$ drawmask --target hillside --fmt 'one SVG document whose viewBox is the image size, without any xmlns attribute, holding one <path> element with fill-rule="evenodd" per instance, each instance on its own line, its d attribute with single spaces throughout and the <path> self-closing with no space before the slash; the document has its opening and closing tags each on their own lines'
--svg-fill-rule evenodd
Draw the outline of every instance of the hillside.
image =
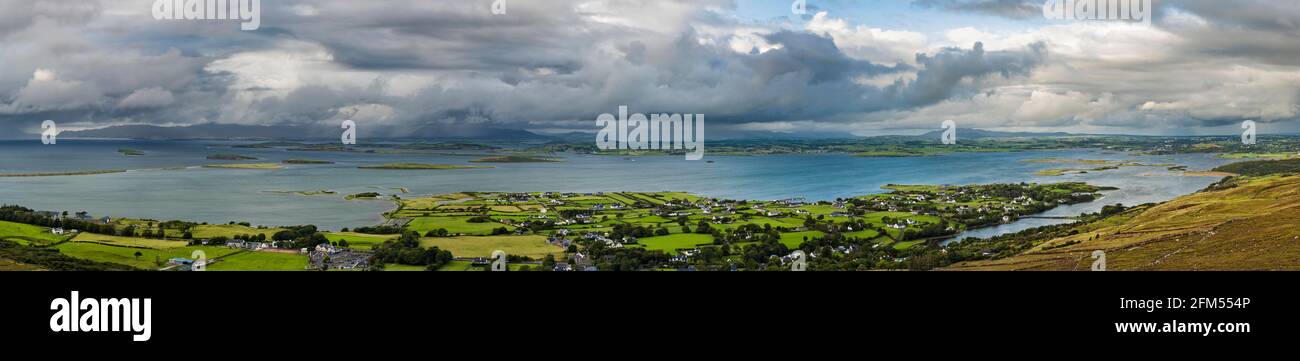
<svg viewBox="0 0 1300 361">
<path fill-rule="evenodd" d="M 1185 196 L 1159 205 L 1139 207 L 1101 221 L 1076 227 L 1078 234 L 1037 243 L 1031 250 L 1019 255 L 998 260 L 960 263 L 950 266 L 948 270 L 1089 270 L 1093 261 L 1090 254 L 1096 250 L 1106 251 L 1108 270 L 1168 271 L 1179 270 L 1300 270 L 1300 228 L 1300 176 L 1268 176 L 1264 177 L 1232 179 L 1213 186 L 1212 190 Z"/>
</svg>

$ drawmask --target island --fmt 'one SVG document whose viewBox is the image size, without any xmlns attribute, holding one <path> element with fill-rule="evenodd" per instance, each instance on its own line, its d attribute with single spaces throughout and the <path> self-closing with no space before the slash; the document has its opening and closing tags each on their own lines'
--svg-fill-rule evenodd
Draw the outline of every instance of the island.
<svg viewBox="0 0 1300 361">
<path fill-rule="evenodd" d="M 126 172 L 126 170 L 90 170 L 86 171 L 78 171 L 56 172 L 44 172 L 22 173 L 0 173 L 0 177 L 38 177 L 61 176 L 97 175 L 103 174 L 122 173 Z"/>
<path fill-rule="evenodd" d="M 145 155 L 145 152 L 139 150 L 127 148 L 122 148 L 117 150 L 117 152 L 123 155 L 128 156 L 141 156 Z"/>
<path fill-rule="evenodd" d="M 252 163 L 250 164 L 214 164 L 204 165 L 203 168 L 224 169 L 233 169 L 256 170 L 268 170 L 281 169 L 282 165 L 275 163 Z"/>
<path fill-rule="evenodd" d="M 382 194 L 375 192 L 363 192 L 365 193 L 352 194 L 345 197 L 345 199 L 349 200 L 362 199 L 376 199 L 382 196 Z"/>
<path fill-rule="evenodd" d="M 526 156 L 514 155 L 510 155 L 508 156 L 500 156 L 488 157 L 470 161 L 476 163 L 538 163 L 561 162 L 561 160 L 550 158 Z"/>
<path fill-rule="evenodd" d="M 237 154 L 225 153 L 220 154 L 214 154 L 207 156 L 207 159 L 212 160 L 233 160 L 237 161 L 242 160 L 256 160 L 259 158 L 251 157 Z"/>
<path fill-rule="evenodd" d="M 334 162 L 330 161 L 317 160 L 299 159 L 289 159 L 281 162 L 284 164 L 311 165 L 312 164 L 334 164 Z"/>
</svg>

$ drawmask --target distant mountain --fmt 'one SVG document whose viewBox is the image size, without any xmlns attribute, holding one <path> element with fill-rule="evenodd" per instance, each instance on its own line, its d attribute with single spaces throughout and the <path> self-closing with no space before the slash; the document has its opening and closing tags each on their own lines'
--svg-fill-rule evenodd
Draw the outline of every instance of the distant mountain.
<svg viewBox="0 0 1300 361">
<path fill-rule="evenodd" d="M 149 125 L 132 125 L 112 126 L 98 129 L 75 131 L 65 131 L 60 133 L 60 138 L 111 138 L 164 140 L 197 139 L 336 139 L 341 135 L 342 129 L 336 127 L 318 126 L 272 126 L 221 124 L 202 124 L 198 125 L 169 127 Z M 484 140 L 547 140 L 551 138 L 522 130 L 496 128 L 474 125 L 429 125 L 410 131 L 393 127 L 358 128 L 358 136 L 385 139 L 461 139 Z"/>
<path fill-rule="evenodd" d="M 1010 132 L 994 131 L 971 128 L 957 128 L 957 134 L 958 138 L 973 139 L 996 138 L 1014 138 L 1033 137 L 1037 138 L 1046 137 L 1058 137 L 1077 136 L 1076 134 L 1061 132 L 1049 132 L 1045 133 L 1031 132 Z M 930 138 L 938 138 L 943 134 L 944 130 L 938 130 L 920 135 L 917 137 Z"/>
</svg>

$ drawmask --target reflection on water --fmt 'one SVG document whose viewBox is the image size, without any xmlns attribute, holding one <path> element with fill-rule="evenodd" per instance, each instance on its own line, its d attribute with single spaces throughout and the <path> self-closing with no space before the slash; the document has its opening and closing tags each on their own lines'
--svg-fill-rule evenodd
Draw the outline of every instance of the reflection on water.
<svg viewBox="0 0 1300 361">
<path fill-rule="evenodd" d="M 1172 163 L 1187 165 L 1193 170 L 1205 170 L 1227 162 L 1209 155 L 1138 156 L 1089 150 L 954 154 L 949 156 L 901 158 L 863 158 L 846 155 L 730 156 L 705 156 L 714 163 L 684 160 L 680 157 L 644 157 L 630 158 L 566 154 L 565 162 L 495 164 L 495 169 L 424 171 L 361 170 L 357 166 L 401 162 L 465 164 L 477 156 L 411 154 L 395 155 L 324 152 L 294 152 L 281 149 L 233 149 L 198 141 L 82 141 L 61 139 L 54 147 L 31 141 L 0 141 L 0 173 L 132 169 L 124 174 L 0 179 L 0 202 L 47 210 L 87 211 L 98 215 L 161 219 L 182 219 L 213 223 L 244 221 L 264 225 L 316 224 L 327 230 L 376 224 L 393 205 L 385 201 L 345 201 L 343 195 L 373 191 L 392 193 L 401 186 L 410 190 L 406 197 L 464 191 L 549 191 L 574 192 L 643 191 L 685 191 L 713 197 L 764 200 L 803 197 L 813 200 L 829 200 L 882 192 L 885 184 L 956 184 L 1078 181 L 1121 188 L 1098 202 L 1057 208 L 1046 215 L 1067 216 L 1099 211 L 1103 204 L 1160 202 L 1204 188 L 1218 178 L 1173 176 L 1163 167 L 1133 167 L 1110 171 L 1054 177 L 1033 175 L 1038 170 L 1071 166 L 1060 164 L 1031 163 L 1023 161 L 1050 157 L 1084 159 L 1133 160 L 1149 164 Z M 278 162 L 288 159 L 316 159 L 336 162 L 328 165 L 288 165 L 282 170 L 205 169 L 194 166 L 226 162 L 205 159 L 214 153 L 236 153 L 260 158 L 256 162 Z M 1019 230 L 1060 220 L 1032 220 L 967 233 L 984 236 Z M 339 193 L 331 196 L 305 196 L 277 191 L 310 191 L 331 190 Z M 145 151 L 143 156 L 123 156 L 116 151 L 122 147 Z"/>
</svg>

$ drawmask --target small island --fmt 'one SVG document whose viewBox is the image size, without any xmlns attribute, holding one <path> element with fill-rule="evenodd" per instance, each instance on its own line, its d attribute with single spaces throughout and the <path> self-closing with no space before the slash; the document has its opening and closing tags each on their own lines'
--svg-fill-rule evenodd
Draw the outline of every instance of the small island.
<svg viewBox="0 0 1300 361">
<path fill-rule="evenodd" d="M 251 164 L 214 164 L 204 165 L 203 168 L 226 169 L 238 169 L 261 170 L 267 170 L 282 169 L 281 165 L 274 163 L 253 163 Z"/>
<path fill-rule="evenodd" d="M 213 160 L 256 160 L 259 158 L 245 156 L 237 154 L 222 153 L 224 154 L 217 154 L 209 155 L 206 159 Z"/>
<path fill-rule="evenodd" d="M 426 164 L 418 163 L 390 163 L 388 164 L 373 166 L 362 166 L 357 168 L 362 169 L 385 170 L 445 170 L 468 169 L 483 169 L 494 168 L 490 166 L 479 166 L 449 165 Z"/>
<path fill-rule="evenodd" d="M 382 196 L 382 194 L 375 192 L 364 192 L 366 193 L 361 193 L 349 195 L 344 198 L 350 200 L 362 199 L 363 200 L 376 199 Z"/>
<path fill-rule="evenodd" d="M 469 161 L 473 163 L 538 163 L 563 162 L 560 160 L 552 158 L 535 157 L 529 156 L 510 155 L 508 156 L 495 156 Z"/>
<path fill-rule="evenodd" d="M 118 173 L 123 173 L 127 170 L 91 170 L 87 171 L 52 172 L 19 173 L 0 173 L 0 178 L 9 177 L 38 177 L 61 176 L 95 175 Z"/>
<path fill-rule="evenodd" d="M 312 164 L 334 164 L 334 162 L 330 161 L 317 160 L 299 159 L 289 159 L 281 162 L 284 164 L 297 164 L 301 165 Z"/>
<path fill-rule="evenodd" d="M 117 150 L 117 152 L 123 155 L 128 156 L 142 156 L 146 153 L 140 150 L 126 148 L 122 148 Z"/>
</svg>

